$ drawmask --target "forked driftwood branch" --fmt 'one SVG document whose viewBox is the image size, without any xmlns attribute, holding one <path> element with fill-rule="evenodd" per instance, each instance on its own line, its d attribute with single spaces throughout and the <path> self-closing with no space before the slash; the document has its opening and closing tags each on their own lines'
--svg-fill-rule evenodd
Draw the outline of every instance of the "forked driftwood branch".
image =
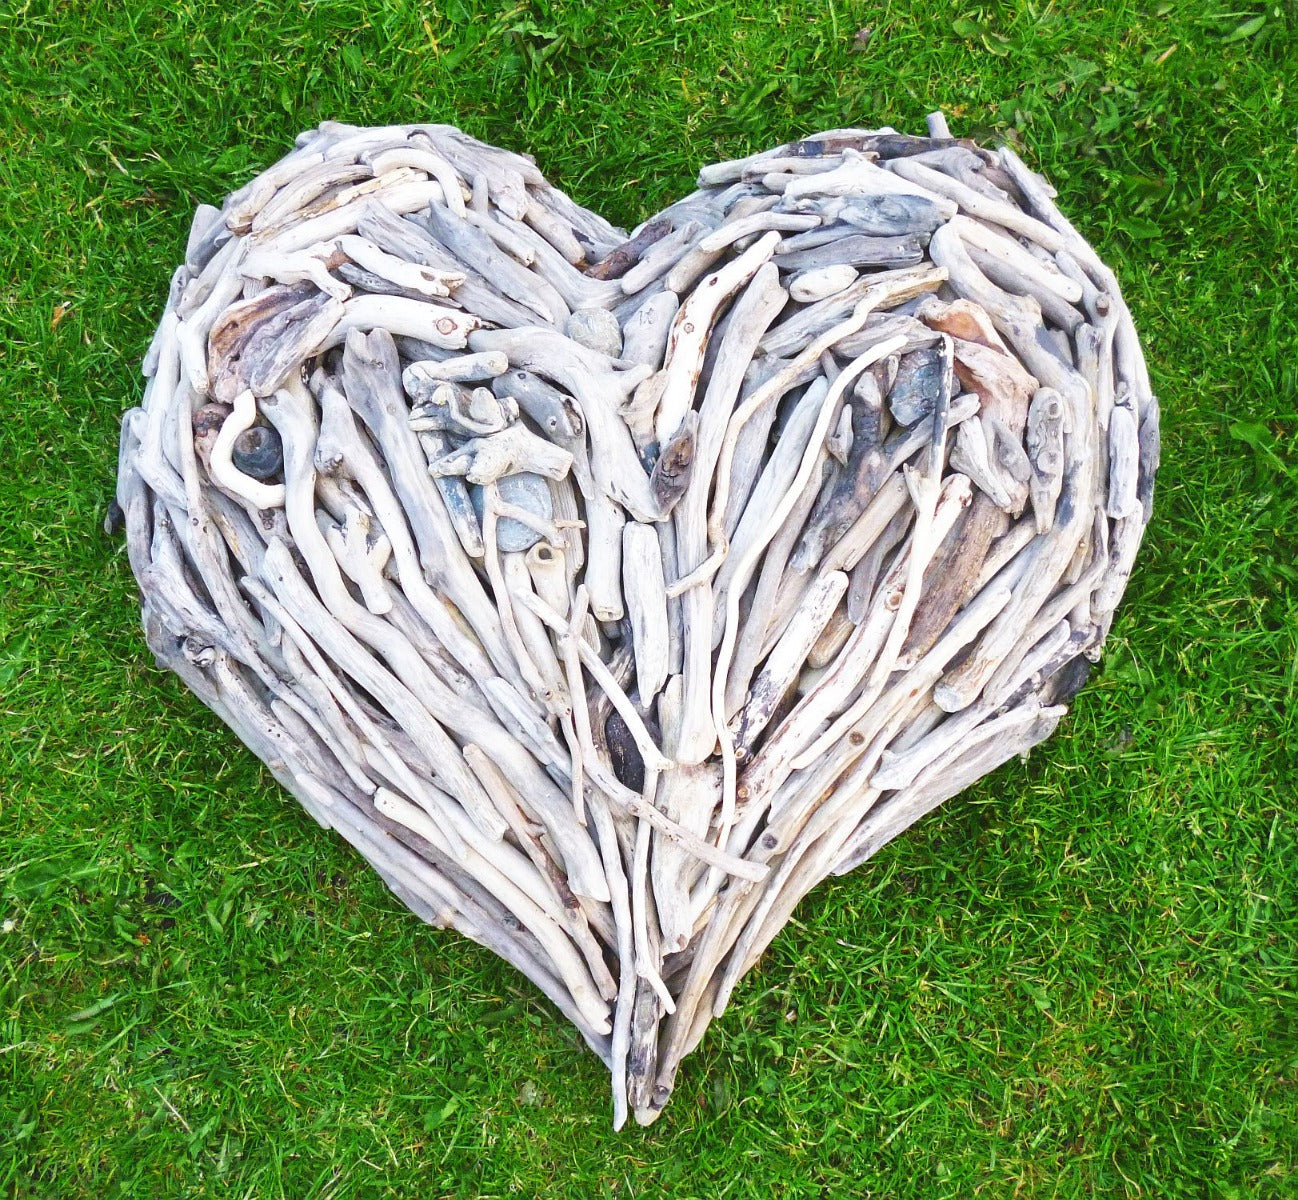
<svg viewBox="0 0 1298 1200">
<path fill-rule="evenodd" d="M 477 940 L 526 973 L 571 1021 L 612 1072 L 615 1123 L 658 1116 L 684 1057 L 806 893 L 828 874 L 846 872 L 966 784 L 1050 735 L 1100 652 L 1151 510 L 1159 416 L 1130 316 L 1111 273 L 1053 204 L 1053 191 L 1012 153 L 951 139 L 937 117 L 928 137 L 839 129 L 701 171 L 699 189 L 626 236 L 549 186 L 532 161 L 435 124 L 363 129 L 328 122 L 222 206 L 200 208 L 146 365 L 146 397 L 123 421 L 118 492 L 150 648 L 239 735 L 318 822 L 347 838 L 417 915 Z"/>
</svg>

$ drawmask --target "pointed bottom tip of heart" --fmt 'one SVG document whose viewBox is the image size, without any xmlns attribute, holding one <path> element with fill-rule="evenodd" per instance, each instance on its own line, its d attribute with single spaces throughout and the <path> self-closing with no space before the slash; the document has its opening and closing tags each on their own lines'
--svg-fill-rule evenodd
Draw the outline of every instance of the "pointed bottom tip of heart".
<svg viewBox="0 0 1298 1200">
<path fill-rule="evenodd" d="M 662 1106 L 646 1105 L 628 1108 L 624 1105 L 618 1105 L 615 1101 L 615 1109 L 612 1125 L 613 1132 L 618 1133 L 628 1126 L 628 1115 L 634 1118 L 635 1125 L 642 1129 L 650 1127 L 658 1120 L 663 1110 Z"/>
<path fill-rule="evenodd" d="M 662 1113 L 662 1108 L 648 1106 L 635 1108 L 633 1114 L 637 1125 L 642 1128 L 647 1128 L 654 1124 Z"/>
</svg>

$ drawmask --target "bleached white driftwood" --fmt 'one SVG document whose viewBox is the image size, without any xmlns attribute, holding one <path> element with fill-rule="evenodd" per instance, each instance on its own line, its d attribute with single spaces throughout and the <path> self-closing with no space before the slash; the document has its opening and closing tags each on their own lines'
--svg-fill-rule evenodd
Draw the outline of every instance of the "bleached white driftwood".
<svg viewBox="0 0 1298 1200">
<path fill-rule="evenodd" d="M 1055 206 L 1053 190 L 1006 148 L 992 154 L 955 140 L 937 113 L 923 139 L 884 130 L 834 130 L 699 172 L 699 189 L 626 236 L 549 186 L 532 161 L 435 124 L 367 129 L 327 122 L 218 208 L 200 205 L 145 364 L 145 399 L 123 419 L 117 489 L 149 647 L 231 727 L 318 822 L 341 833 L 419 917 L 474 938 L 525 972 L 575 1026 L 612 1073 L 615 1122 L 656 1119 L 686 1055 L 803 896 L 828 874 L 849 870 L 965 784 L 1051 734 L 1104 641 L 1149 518 L 1158 453 L 1158 406 L 1117 280 Z"/>
</svg>

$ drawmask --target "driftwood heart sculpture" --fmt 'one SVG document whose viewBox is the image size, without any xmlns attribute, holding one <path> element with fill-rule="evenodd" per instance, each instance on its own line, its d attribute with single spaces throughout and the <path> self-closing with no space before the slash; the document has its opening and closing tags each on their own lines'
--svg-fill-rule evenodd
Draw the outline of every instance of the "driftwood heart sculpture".
<svg viewBox="0 0 1298 1200">
<path fill-rule="evenodd" d="M 1158 450 L 1157 405 L 1116 279 L 1052 203 L 1053 191 L 1012 153 L 952 140 L 936 116 L 925 139 L 884 131 L 836 130 L 702 171 L 698 190 L 626 236 L 549 186 L 530 159 L 482 144 L 447 126 L 322 127 L 217 209 L 201 207 L 148 360 L 145 401 L 124 418 L 118 490 L 150 648 L 231 727 L 319 822 L 346 837 L 418 916 L 476 939 L 532 978 L 612 1071 L 615 1120 L 653 1121 L 671 1092 L 678 1066 L 801 899 L 821 878 L 850 870 L 936 805 L 1053 731 L 1104 641 L 1149 515 Z"/>
</svg>

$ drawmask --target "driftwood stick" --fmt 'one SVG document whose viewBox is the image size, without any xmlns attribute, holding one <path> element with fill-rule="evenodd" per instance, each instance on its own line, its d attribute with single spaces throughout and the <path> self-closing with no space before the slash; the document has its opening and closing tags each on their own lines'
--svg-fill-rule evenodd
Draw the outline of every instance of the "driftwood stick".
<svg viewBox="0 0 1298 1200">
<path fill-rule="evenodd" d="M 734 736 L 737 756 L 741 748 L 748 750 L 769 721 L 776 707 L 798 676 L 810 652 L 846 591 L 849 580 L 844 572 L 830 572 L 818 578 L 771 651 L 764 666 L 750 687 L 744 689 L 748 697 L 734 719 Z"/>
<path fill-rule="evenodd" d="M 751 280 L 761 266 L 774 252 L 779 240 L 778 234 L 773 231 L 767 233 L 724 269 L 708 276 L 682 306 L 674 319 L 666 350 L 666 373 L 655 425 L 658 440 L 663 443 L 675 432 L 692 403 L 709 337 L 720 307 Z"/>
<path fill-rule="evenodd" d="M 727 707 L 733 713 L 746 702 L 753 674 L 758 664 L 772 649 L 768 642 L 772 635 L 782 636 L 788 622 L 780 622 L 781 607 L 778 603 L 782 585 L 788 578 L 788 562 L 795 542 L 803 532 L 808 514 L 816 499 L 818 488 L 814 476 L 765 552 L 742 632 L 738 637 L 727 683 Z M 742 760 L 752 748 L 741 739 L 736 742 L 736 753 Z"/>
<path fill-rule="evenodd" d="M 668 605 L 658 538 L 651 527 L 630 521 L 623 529 L 623 590 L 626 597 L 635 653 L 637 689 L 642 704 L 647 704 L 663 687 L 669 670 L 669 638 Z"/>
</svg>

